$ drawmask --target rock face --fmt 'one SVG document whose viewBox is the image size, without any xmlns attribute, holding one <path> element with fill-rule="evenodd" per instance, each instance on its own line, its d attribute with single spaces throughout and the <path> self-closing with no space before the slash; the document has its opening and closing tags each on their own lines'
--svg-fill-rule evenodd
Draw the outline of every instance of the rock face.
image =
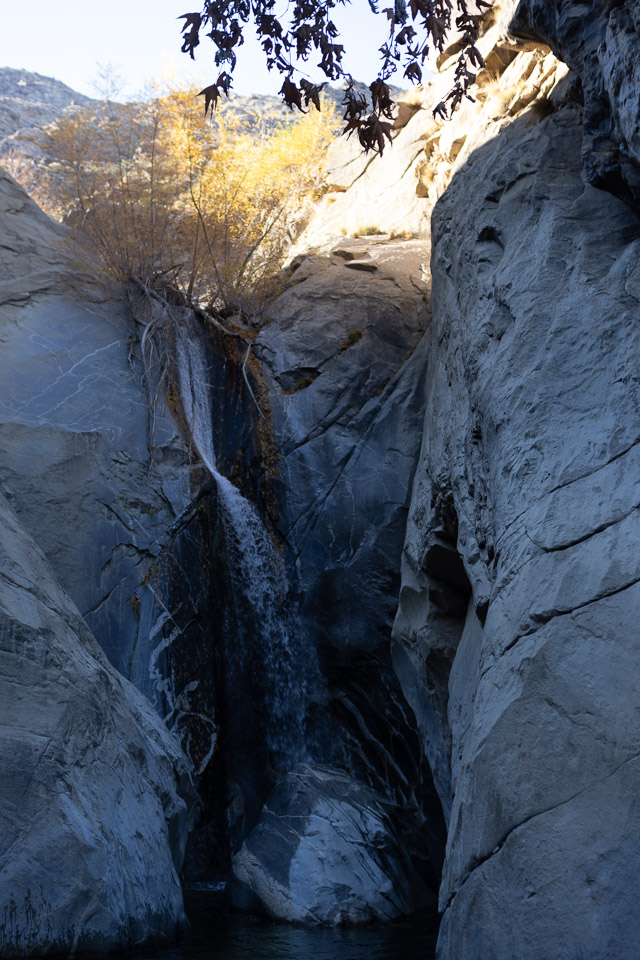
<svg viewBox="0 0 640 960">
<path fill-rule="evenodd" d="M 352 790 L 405 805 L 415 826 L 421 824 L 436 871 L 442 858 L 441 814 L 412 716 L 392 669 L 389 646 L 412 475 L 419 451 L 427 313 L 421 240 L 371 243 L 342 239 L 327 259 L 308 258 L 293 271 L 290 287 L 274 306 L 251 357 L 228 336 L 207 330 L 193 313 L 178 306 L 154 319 L 164 334 L 142 354 L 130 308 L 87 277 L 74 275 L 65 231 L 46 218 L 6 175 L 2 177 L 0 219 L 6 241 L 1 255 L 8 281 L 0 316 L 4 376 L 0 388 L 0 480 L 22 522 L 34 534 L 113 665 L 145 692 L 181 737 L 198 776 L 202 815 L 188 853 L 187 877 L 222 871 L 256 822 L 276 780 L 301 759 L 342 765 Z M 249 502 L 230 490 L 227 478 L 266 510 L 269 528 L 284 546 L 293 581 L 292 614 L 278 620 L 287 598 L 287 583 L 272 575 L 278 559 Z M 416 868 L 409 855 L 394 868 L 404 891 L 393 910 L 414 909 L 424 888 L 412 890 Z M 264 413 L 248 391 L 249 377 Z M 300 719 L 295 736 L 282 733 Z"/>
<path fill-rule="evenodd" d="M 512 26 L 513 33 L 548 45 L 580 78 L 584 96 L 582 152 L 586 176 L 591 184 L 611 192 L 632 204 L 638 210 L 640 203 L 640 108 L 637 95 L 640 84 L 640 66 L 637 55 L 640 44 L 640 13 L 634 0 L 603 5 L 592 2 L 578 8 L 569 0 L 552 5 L 540 0 L 520 0 Z"/>
<path fill-rule="evenodd" d="M 290 287 L 271 308 L 270 317 L 255 343 L 268 386 L 281 487 L 279 526 L 290 557 L 305 643 L 317 650 L 328 702 L 312 707 L 308 759 L 338 765 L 375 790 L 408 807 L 428 823 L 427 832 L 437 832 L 441 816 L 428 769 L 424 766 L 413 719 L 391 668 L 389 644 L 398 591 L 398 571 L 422 414 L 425 331 L 428 321 L 426 289 L 421 272 L 425 245 L 420 241 L 342 240 L 328 257 L 307 257 L 294 271 Z"/>
<path fill-rule="evenodd" d="M 0 955 L 6 957 L 57 951 L 108 950 L 173 936 L 184 917 L 178 873 L 182 863 L 193 796 L 187 763 L 179 746 L 142 695 L 110 667 L 80 615 L 53 576 L 46 559 L 22 528 L 4 498 L 0 496 L 0 918 Z"/>
<path fill-rule="evenodd" d="M 0 71 L 0 155 L 9 153 L 13 150 L 21 152 L 29 152 L 34 147 L 29 142 L 29 132 L 40 129 L 52 121 L 71 105 L 85 106 L 92 103 L 91 99 L 73 90 L 60 81 L 27 71 L 3 67 Z"/>
<path fill-rule="evenodd" d="M 2 358 L 0 385 L 0 484 L 25 528 L 43 549 L 61 583 L 79 609 L 111 663 L 153 702 L 161 716 L 179 733 L 201 780 L 214 776 L 207 768 L 217 737 L 215 694 L 215 643 L 209 626 L 220 619 L 217 586 L 210 576 L 216 514 L 210 480 L 188 441 L 188 424 L 181 430 L 167 400 L 166 354 L 151 342 L 143 358 L 135 341 L 140 334 L 127 305 L 89 277 L 79 274 L 67 232 L 44 215 L 8 175 L 0 172 L 0 224 L 4 240 L 0 256 L 0 342 Z M 225 399 L 242 394 L 221 345 L 210 340 L 200 322 L 191 314 L 175 319 L 192 325 L 192 338 L 207 341 L 212 378 Z M 232 411 L 215 431 L 225 466 L 223 437 L 232 458 L 240 445 L 246 449 L 245 467 L 252 468 L 251 420 L 229 399 Z"/>
<path fill-rule="evenodd" d="M 640 832 L 636 798 L 639 786 L 637 623 L 640 616 L 637 458 L 640 417 L 637 369 L 640 312 L 638 259 L 640 223 L 628 205 L 582 181 L 583 114 L 571 83 L 553 92 L 544 112 L 525 114 L 471 154 L 436 206 L 433 219 L 432 308 L 425 428 L 406 540 L 395 661 L 401 682 L 416 711 L 450 827 L 439 904 L 444 913 L 438 956 L 458 960 L 514 957 L 526 960 L 583 956 L 629 958 L 635 956 L 640 935 L 635 864 Z M 573 9 L 571 24 L 578 34 L 590 17 Z M 562 41 L 549 31 L 545 38 L 562 53 Z"/>
<path fill-rule="evenodd" d="M 0 480 L 20 518 L 52 561 L 56 574 L 90 625 L 112 662 L 124 675 L 136 680 L 147 695 L 154 696 L 148 669 L 151 652 L 146 644 L 138 645 L 141 619 L 146 616 L 142 598 L 132 604 L 136 589 L 150 572 L 153 555 L 158 553 L 166 529 L 189 506 L 189 456 L 161 397 L 155 420 L 148 424 L 148 397 L 140 372 L 129 360 L 132 323 L 124 308 L 93 283 L 72 285 L 66 232 L 42 213 L 6 174 L 0 178 L 0 219 L 4 241 L 1 258 L 6 291 L 0 309 L 0 336 L 3 374 L 0 389 Z M 142 633 L 150 632 L 152 623 L 142 624 Z"/>
<path fill-rule="evenodd" d="M 389 626 L 395 607 L 391 582 L 398 571 L 392 555 L 402 541 L 411 479 L 417 452 L 415 430 L 421 419 L 422 372 L 424 364 L 423 335 L 428 322 L 426 287 L 420 276 L 424 245 L 418 242 L 368 245 L 349 240 L 337 246 L 329 258 L 309 258 L 294 272 L 292 285 L 271 309 L 270 321 L 259 335 L 255 348 L 271 386 L 270 399 L 282 483 L 285 491 L 283 529 L 294 558 L 305 599 L 304 609 L 317 634 L 314 643 L 373 650 L 379 644 L 380 618 Z M 318 617 L 319 595 L 333 612 L 325 625 Z"/>
<path fill-rule="evenodd" d="M 382 156 L 362 154 L 356 139 L 337 139 L 328 152 L 327 190 L 314 216 L 292 250 L 292 257 L 310 252 L 327 254 L 340 242 L 341 236 L 366 238 L 370 234 L 385 234 L 401 238 L 418 237 L 428 241 L 432 208 L 446 188 L 456 170 L 461 168 L 474 148 L 497 134 L 523 111 L 544 112 L 549 92 L 568 69 L 536 38 L 534 42 L 519 41 L 508 31 L 516 4 L 511 0 L 502 0 L 484 20 L 477 46 L 485 61 L 485 69 L 479 72 L 474 90 L 475 103 L 464 100 L 451 123 L 444 123 L 433 117 L 433 110 L 453 85 L 459 47 L 455 40 L 437 57 L 438 75 L 425 87 L 400 94 L 392 133 L 393 143 Z"/>
<path fill-rule="evenodd" d="M 343 926 L 376 921 L 389 921 L 434 902 L 424 880 L 415 872 L 415 855 L 421 843 L 414 820 L 402 810 L 371 790 L 355 782 L 342 771 L 325 766 L 314 767 L 302 764 L 294 768 L 277 786 L 265 807 L 260 820 L 234 859 L 232 889 L 233 902 L 244 909 L 257 907 L 274 917 L 300 922 Z"/>
<path fill-rule="evenodd" d="M 127 322 L 101 291 L 71 297 L 57 232 L 8 181 L 1 181 L 5 274 L 0 331 L 8 372 L 0 387 L 0 477 L 22 522 L 34 533 L 113 661 L 175 719 L 183 716 L 206 800 L 202 836 L 229 831 L 238 902 L 298 921 L 331 923 L 393 917 L 427 901 L 420 864 L 410 857 L 394 800 L 428 839 L 427 854 L 437 871 L 439 816 L 447 820 L 447 848 L 440 891 L 442 960 L 547 960 L 551 957 L 635 958 L 640 934 L 638 915 L 638 594 L 640 228 L 637 216 L 637 16 L 631 2 L 592 6 L 522 0 L 509 33 L 515 3 L 500 5 L 486 22 L 478 45 L 487 63 L 474 104 L 465 103 L 451 124 L 436 124 L 429 109 L 451 84 L 455 47 L 441 54 L 442 76 L 399 115 L 394 148 L 379 159 L 335 155 L 324 205 L 297 245 L 287 285 L 246 356 L 234 357 L 186 311 L 178 319 L 206 358 L 190 389 L 208 394 L 200 435 L 210 438 L 205 457 L 172 381 L 167 394 L 129 350 Z M 256 530 L 246 499 L 232 531 L 228 476 L 262 509 L 291 575 L 289 594 L 270 542 L 258 559 L 290 619 L 278 635 L 259 600 L 240 628 L 233 618 L 254 590 L 239 532 Z M 296 718 L 306 755 L 272 743 L 281 717 Z M 314 652 L 314 682 L 298 671 L 300 649 Z M 159 401 L 155 424 L 147 424 L 147 383 Z M 425 265 L 433 233 L 431 325 Z M 300 703 L 283 705 L 277 670 Z M 234 748 L 262 725 L 246 756 Z M 259 699 L 264 664 L 273 696 Z M 227 633 L 218 643 L 211 622 L 222 622 Z M 283 640 L 267 657 L 265 636 Z M 257 399 L 245 391 L 247 370 Z M 219 769 L 230 793 L 215 784 Z"/>
</svg>

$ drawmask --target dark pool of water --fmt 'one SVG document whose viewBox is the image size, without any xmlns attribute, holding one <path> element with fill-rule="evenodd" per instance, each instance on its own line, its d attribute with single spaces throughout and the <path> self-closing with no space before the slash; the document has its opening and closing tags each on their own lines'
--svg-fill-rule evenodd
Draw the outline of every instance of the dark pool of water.
<svg viewBox="0 0 640 960">
<path fill-rule="evenodd" d="M 152 954 L 155 960 L 434 960 L 437 931 L 437 917 L 415 918 L 373 928 L 344 930 L 297 926 L 275 922 L 231 911 L 225 902 L 223 894 L 210 889 L 190 889 L 185 891 L 185 907 L 192 927 L 176 946 Z"/>
</svg>

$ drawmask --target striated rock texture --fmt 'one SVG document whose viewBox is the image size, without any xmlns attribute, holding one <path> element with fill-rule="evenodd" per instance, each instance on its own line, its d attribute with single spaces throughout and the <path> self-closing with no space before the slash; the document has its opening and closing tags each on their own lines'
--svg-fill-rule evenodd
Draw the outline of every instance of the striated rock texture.
<svg viewBox="0 0 640 960">
<path fill-rule="evenodd" d="M 415 481 L 405 549 L 395 662 L 404 690 L 414 705 L 450 828 L 439 904 L 444 913 L 438 956 L 455 960 L 568 957 L 635 958 L 639 937 L 637 855 L 640 833 L 637 798 L 640 781 L 638 631 L 640 592 L 638 445 L 640 438 L 640 395 L 637 369 L 640 346 L 640 223 L 630 206 L 583 181 L 583 113 L 575 83 L 564 82 L 541 109 L 523 115 L 469 155 L 435 208 L 432 225 L 432 313 L 423 450 Z M 578 33 L 590 21 L 586 8 L 560 4 Z M 550 31 L 545 40 L 562 53 L 561 40 Z"/>
<path fill-rule="evenodd" d="M 414 866 L 423 842 L 410 815 L 378 794 L 354 781 L 342 771 L 326 766 L 296 766 L 275 788 L 256 827 L 246 840 L 233 862 L 232 893 L 234 903 L 244 909 L 257 907 L 273 917 L 307 923 L 344 926 L 375 921 L 389 921 L 434 903 L 434 872 L 424 857 L 431 882 L 431 892 Z"/>
<path fill-rule="evenodd" d="M 133 946 L 150 939 L 170 938 L 185 921 L 178 875 L 183 859 L 193 795 L 187 762 L 179 746 L 143 696 L 109 665 L 86 625 L 54 577 L 43 554 L 24 531 L 4 498 L 0 496 L 0 957 L 87 950 L 103 951 Z"/>
</svg>

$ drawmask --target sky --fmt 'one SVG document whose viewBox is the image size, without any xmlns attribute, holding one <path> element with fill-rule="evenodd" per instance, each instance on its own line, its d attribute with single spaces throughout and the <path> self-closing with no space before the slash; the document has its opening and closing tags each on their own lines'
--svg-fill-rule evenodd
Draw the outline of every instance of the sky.
<svg viewBox="0 0 640 960">
<path fill-rule="evenodd" d="M 123 84 L 120 99 L 139 95 L 147 82 L 170 74 L 173 78 L 204 86 L 218 76 L 213 61 L 213 46 L 203 37 L 197 50 L 195 64 L 181 51 L 180 14 L 202 10 L 202 0 L 31 0 L 24 6 L 15 0 L 0 0 L 0 67 L 21 68 L 61 80 L 75 90 L 92 97 L 101 93 L 96 87 L 100 70 L 109 68 L 121 77 Z M 387 21 L 385 15 L 373 16 L 367 0 L 354 0 L 337 11 L 335 18 L 346 50 L 345 65 L 356 79 L 371 82 L 377 74 L 378 48 L 386 37 Z M 275 73 L 267 71 L 257 40 L 248 37 L 239 54 L 233 89 L 238 93 L 277 93 L 283 80 Z M 313 79 L 326 79 L 317 73 L 310 72 Z"/>
</svg>

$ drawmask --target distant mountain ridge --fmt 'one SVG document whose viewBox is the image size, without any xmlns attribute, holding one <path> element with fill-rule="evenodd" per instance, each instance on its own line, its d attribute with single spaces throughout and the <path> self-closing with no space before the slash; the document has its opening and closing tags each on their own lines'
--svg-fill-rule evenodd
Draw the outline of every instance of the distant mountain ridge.
<svg viewBox="0 0 640 960">
<path fill-rule="evenodd" d="M 0 152 L 6 152 L 6 141 L 15 136 L 19 132 L 41 128 L 52 121 L 67 107 L 73 105 L 88 105 L 95 101 L 73 90 L 61 81 L 24 70 L 4 67 L 0 69 Z"/>
<path fill-rule="evenodd" d="M 0 157 L 9 153 L 36 155 L 40 153 L 34 141 L 33 132 L 41 129 L 71 106 L 99 105 L 100 100 L 90 98 L 79 93 L 58 80 L 25 70 L 0 67 Z M 223 100 L 218 108 L 222 114 L 243 120 L 249 130 L 258 133 L 268 133 L 278 126 L 292 121 L 298 114 L 286 107 L 278 96 L 261 94 L 243 95 L 232 93 L 228 99 Z M 343 95 L 342 89 L 328 85 L 324 88 L 325 96 L 340 109 Z M 364 84 L 356 83 L 356 90 L 368 95 L 368 87 Z M 398 88 L 392 87 L 392 94 L 397 95 L 402 92 Z"/>
</svg>

